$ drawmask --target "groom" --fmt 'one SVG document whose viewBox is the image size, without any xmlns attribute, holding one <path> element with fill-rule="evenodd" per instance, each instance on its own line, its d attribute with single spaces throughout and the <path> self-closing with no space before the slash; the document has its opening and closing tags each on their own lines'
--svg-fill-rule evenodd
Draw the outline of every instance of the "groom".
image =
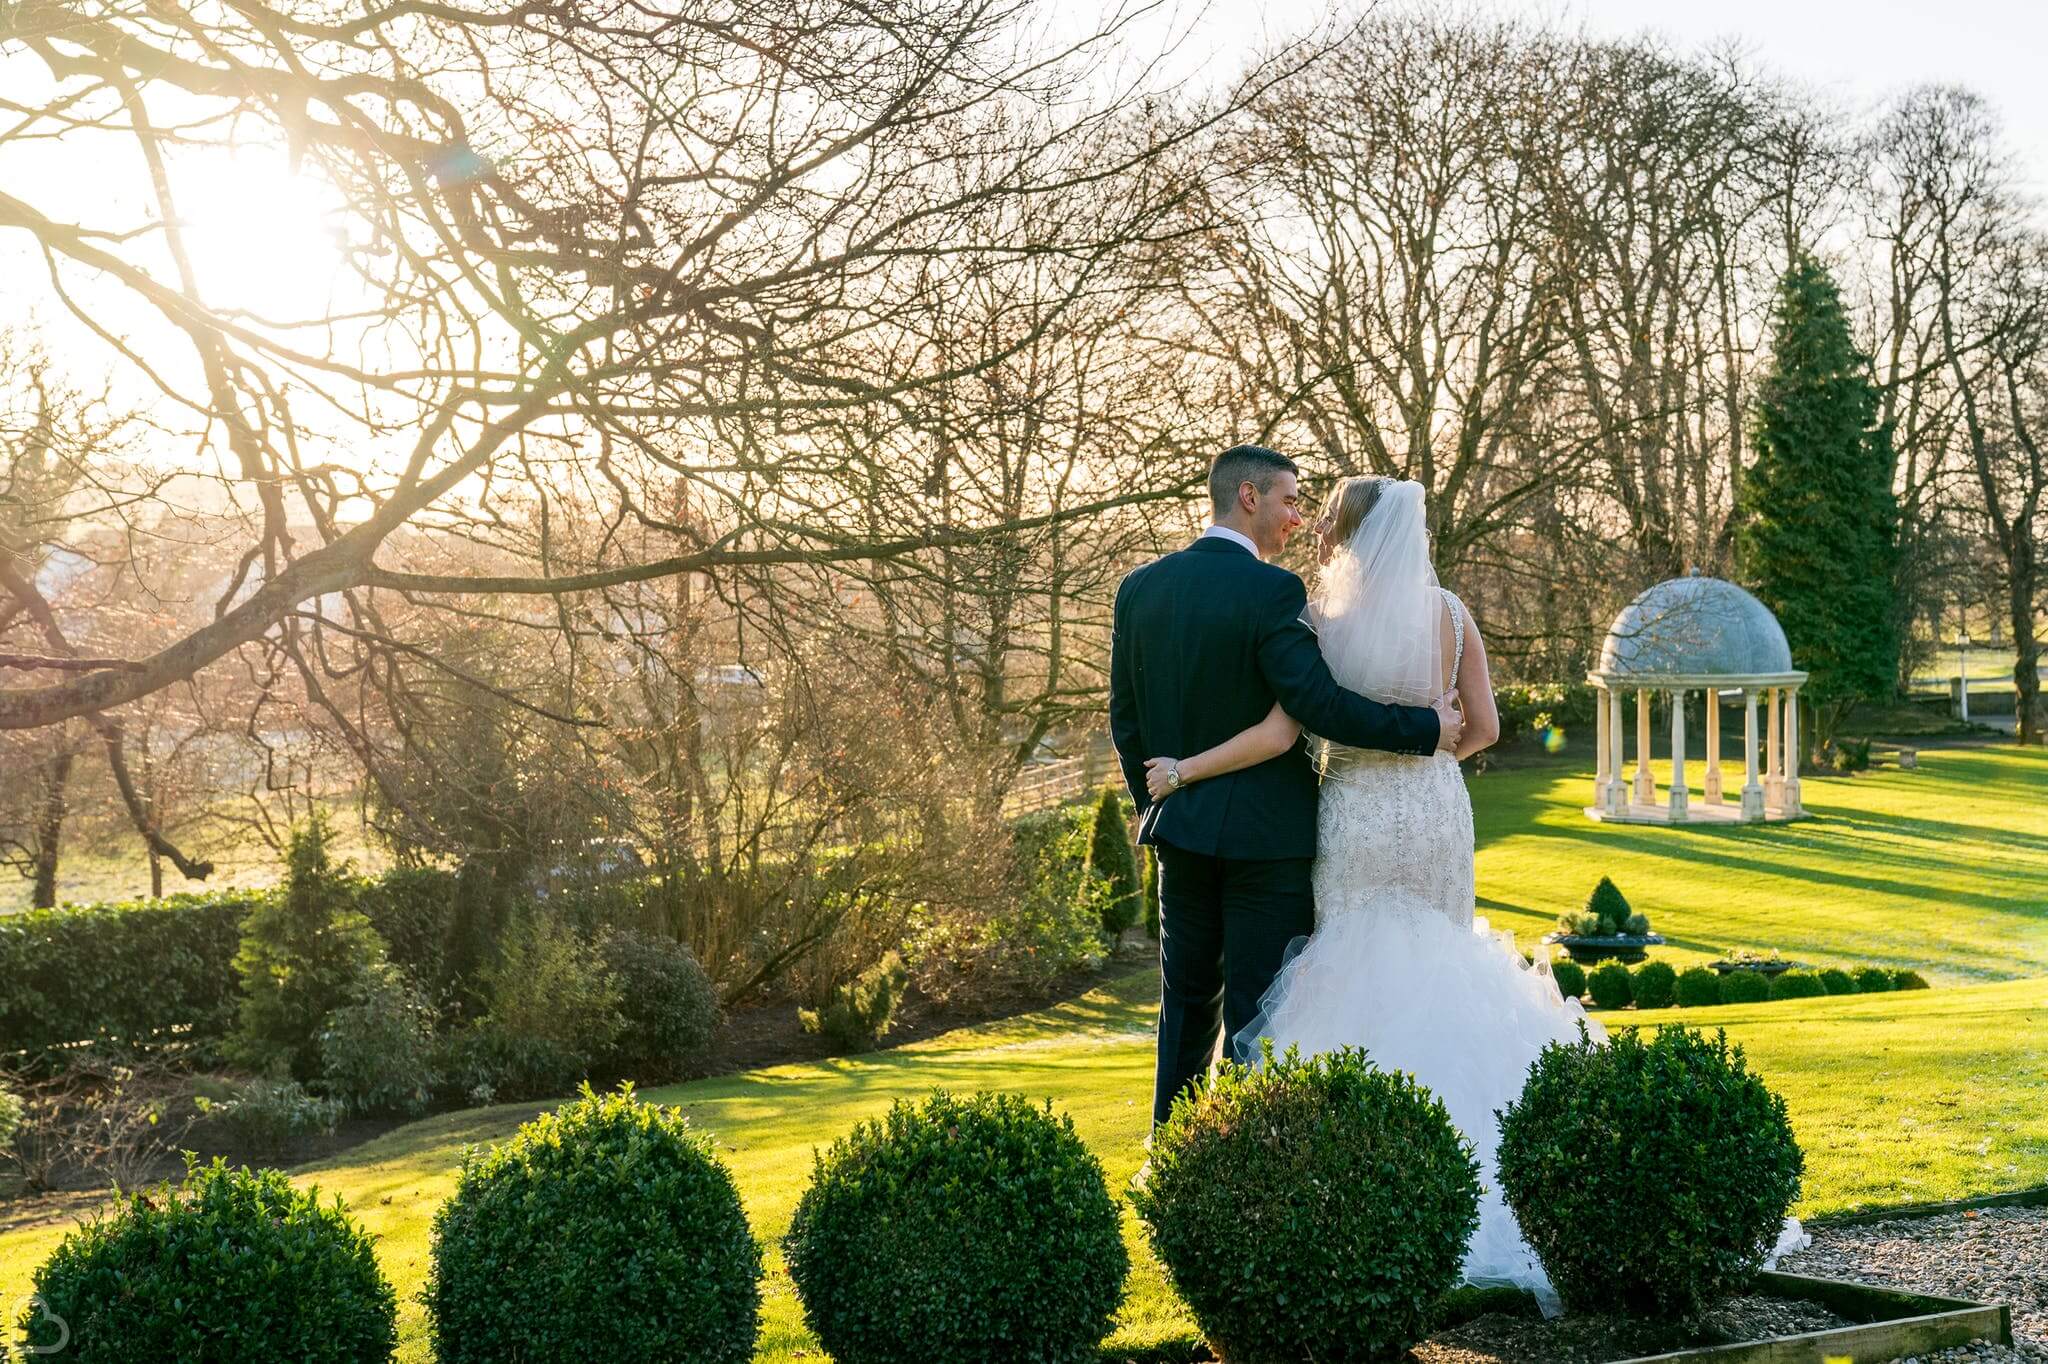
<svg viewBox="0 0 2048 1364">
<path fill-rule="evenodd" d="M 1455 749 L 1463 722 L 1454 708 L 1386 705 L 1343 690 L 1333 679 L 1303 614 L 1307 592 L 1297 575 L 1272 563 L 1301 522 L 1297 465 L 1272 449 L 1240 444 L 1215 458 L 1208 479 L 1215 523 L 1189 547 L 1134 569 L 1119 585 L 1113 613 L 1109 724 L 1119 760 L 1141 818 L 1140 842 L 1154 847 L 1159 867 L 1162 988 L 1154 1103 L 1154 1124 L 1165 1121 L 1175 1097 L 1209 1067 L 1221 1039 L 1229 1049 L 1252 1020 L 1290 942 L 1315 926 L 1311 870 L 1316 842 L 1318 780 L 1302 745 L 1264 764 L 1190 785 L 1156 804 L 1149 798 L 1144 762 L 1154 756 L 1189 756 L 1220 743 L 1263 719 L 1277 700 L 1305 730 L 1348 746 L 1412 754 Z"/>
</svg>

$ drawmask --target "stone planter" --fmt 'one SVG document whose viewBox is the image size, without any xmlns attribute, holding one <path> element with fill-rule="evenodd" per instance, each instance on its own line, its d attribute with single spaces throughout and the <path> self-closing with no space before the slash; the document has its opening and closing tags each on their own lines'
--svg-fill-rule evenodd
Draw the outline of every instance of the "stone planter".
<svg viewBox="0 0 2048 1364">
<path fill-rule="evenodd" d="M 1544 942 L 1562 946 L 1572 961 L 1585 965 L 1594 965 L 1611 960 L 1632 963 L 1644 960 L 1650 947 L 1662 945 L 1666 940 L 1659 934 L 1585 936 L 1554 931 L 1544 938 Z"/>
</svg>

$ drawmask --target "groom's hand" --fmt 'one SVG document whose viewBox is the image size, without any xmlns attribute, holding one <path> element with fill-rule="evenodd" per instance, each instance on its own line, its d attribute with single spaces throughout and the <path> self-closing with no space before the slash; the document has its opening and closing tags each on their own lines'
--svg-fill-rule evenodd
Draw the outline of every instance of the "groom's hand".
<svg viewBox="0 0 2048 1364">
<path fill-rule="evenodd" d="M 1454 753 L 1462 737 L 1465 720 L 1450 696 L 1436 702 L 1433 708 L 1438 718 L 1439 726 L 1438 751 Z"/>
</svg>

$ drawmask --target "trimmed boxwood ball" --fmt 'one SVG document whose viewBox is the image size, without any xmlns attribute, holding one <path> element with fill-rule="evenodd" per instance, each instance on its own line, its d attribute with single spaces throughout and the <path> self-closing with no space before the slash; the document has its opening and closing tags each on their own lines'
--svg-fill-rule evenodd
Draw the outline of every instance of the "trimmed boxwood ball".
<svg viewBox="0 0 2048 1364">
<path fill-rule="evenodd" d="M 996 1359 L 1055 1364 L 1093 1359 L 1121 1304 L 1129 1265 L 1118 1208 L 1108 1191 L 1101 1165 L 1076 1134 L 1071 1119 L 1016 1095 L 983 1093 L 964 1099 L 939 1090 L 920 1103 L 898 1102 L 882 1120 L 865 1122 L 816 1157 L 813 1179 L 798 1205 L 782 1247 L 809 1326 L 837 1364 L 893 1364 L 912 1359 L 938 1364 L 977 1364 Z"/>
<path fill-rule="evenodd" d="M 1721 1003 L 1721 978 L 1708 967 L 1694 966 L 1679 974 L 1676 983 L 1676 1001 L 1680 1007 L 1710 1007 Z"/>
<path fill-rule="evenodd" d="M 1859 969 L 1854 977 L 1858 993 L 1877 993 L 1888 992 L 1894 989 L 1894 980 L 1892 974 L 1883 968 L 1871 966 Z"/>
<path fill-rule="evenodd" d="M 1789 970 L 1782 973 L 1771 982 L 1770 997 L 1775 1000 L 1821 997 L 1827 993 L 1826 988 L 1815 971 Z"/>
<path fill-rule="evenodd" d="M 1650 962 L 1639 967 L 1632 973 L 1631 991 L 1635 1005 L 1646 1010 L 1670 1007 L 1676 1000 L 1677 973 L 1674 968 L 1664 962 Z"/>
<path fill-rule="evenodd" d="M 1567 998 L 1583 997 L 1586 989 L 1587 977 L 1584 968 L 1577 963 L 1569 960 L 1559 960 L 1551 964 L 1551 973 L 1560 993 Z"/>
<path fill-rule="evenodd" d="M 1626 1007 L 1633 999 L 1631 976 L 1626 967 L 1616 962 L 1607 962 L 1595 968 L 1588 977 L 1588 990 L 1593 1004 L 1600 1009 L 1617 1009 Z"/>
<path fill-rule="evenodd" d="M 1894 990 L 1902 991 L 1909 990 L 1924 990 L 1930 988 L 1928 983 L 1920 973 L 1911 969 L 1899 968 L 1889 972 Z"/>
<path fill-rule="evenodd" d="M 1292 1364 L 1296 1361 L 1362 1361 L 1398 1355 L 1428 1333 L 1432 1305 L 1457 1282 L 1465 1248 L 1478 1221 L 1478 1164 L 1439 1101 L 1409 1075 L 1378 1070 L 1363 1051 L 1348 1048 L 1308 1058 L 1269 1049 L 1255 1068 L 1226 1063 L 1210 1079 L 1176 1102 L 1168 1122 L 1154 1133 L 1150 1175 L 1130 1197 L 1158 1257 L 1213 1348 L 1233 1364 Z"/>
<path fill-rule="evenodd" d="M 431 1277 L 423 1294 L 439 1364 L 492 1364 L 505 1360 L 607 1359 L 696 1364 L 742 1364 L 751 1359 L 758 1331 L 761 1260 L 732 1179 L 679 1109 L 642 1102 L 626 1086 L 600 1097 L 585 1087 L 582 1099 L 526 1123 L 507 1144 L 465 1156 L 455 1192 L 434 1216 Z"/>
<path fill-rule="evenodd" d="M 1770 997 L 1770 981 L 1760 972 L 1744 970 L 1735 970 L 1727 973 L 1720 980 L 1720 1001 L 1725 1004 L 1760 1003 Z"/>
<path fill-rule="evenodd" d="M 189 1164 L 183 1183 L 131 1196 L 68 1236 L 34 1274 L 34 1291 L 44 1305 L 24 1317 L 26 1343 L 34 1354 L 53 1353 L 68 1326 L 69 1341 L 60 1358 L 80 1364 L 128 1364 L 143 1360 L 204 1360 L 232 1364 L 285 1360 L 322 1364 L 364 1364 L 391 1359 L 396 1346 L 396 1297 L 377 1265 L 372 1241 L 337 1200 L 323 1204 L 315 1191 L 297 1189 L 277 1170 L 231 1169 L 218 1160 L 206 1167 Z"/>
<path fill-rule="evenodd" d="M 1786 1212 L 1798 1196 L 1804 1164 L 1782 1100 L 1748 1069 L 1743 1053 L 1720 1036 L 1671 1026 L 1618 1032 L 1608 1043 L 1551 1044 L 1533 1066 L 1520 1097 L 1502 1113 L 1500 1159 L 1502 1192 L 1565 1304 L 1575 1310 L 1682 1316 L 1749 1283 L 1780 1235 Z"/>
<path fill-rule="evenodd" d="M 1856 993 L 1855 979 L 1846 971 L 1839 968 L 1827 968 L 1817 973 L 1827 995 L 1844 995 Z"/>
</svg>

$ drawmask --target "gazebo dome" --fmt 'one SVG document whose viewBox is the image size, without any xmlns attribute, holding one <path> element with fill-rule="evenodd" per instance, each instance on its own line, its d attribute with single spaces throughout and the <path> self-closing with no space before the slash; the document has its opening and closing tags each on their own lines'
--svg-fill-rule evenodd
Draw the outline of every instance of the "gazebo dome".
<svg viewBox="0 0 2048 1364">
<path fill-rule="evenodd" d="M 1620 685 L 1689 679 L 1790 679 L 1795 670 L 1786 637 L 1773 613 L 1748 591 L 1722 579 L 1696 575 L 1662 581 L 1639 594 L 1615 619 L 1603 642 L 1596 674 Z"/>
</svg>

